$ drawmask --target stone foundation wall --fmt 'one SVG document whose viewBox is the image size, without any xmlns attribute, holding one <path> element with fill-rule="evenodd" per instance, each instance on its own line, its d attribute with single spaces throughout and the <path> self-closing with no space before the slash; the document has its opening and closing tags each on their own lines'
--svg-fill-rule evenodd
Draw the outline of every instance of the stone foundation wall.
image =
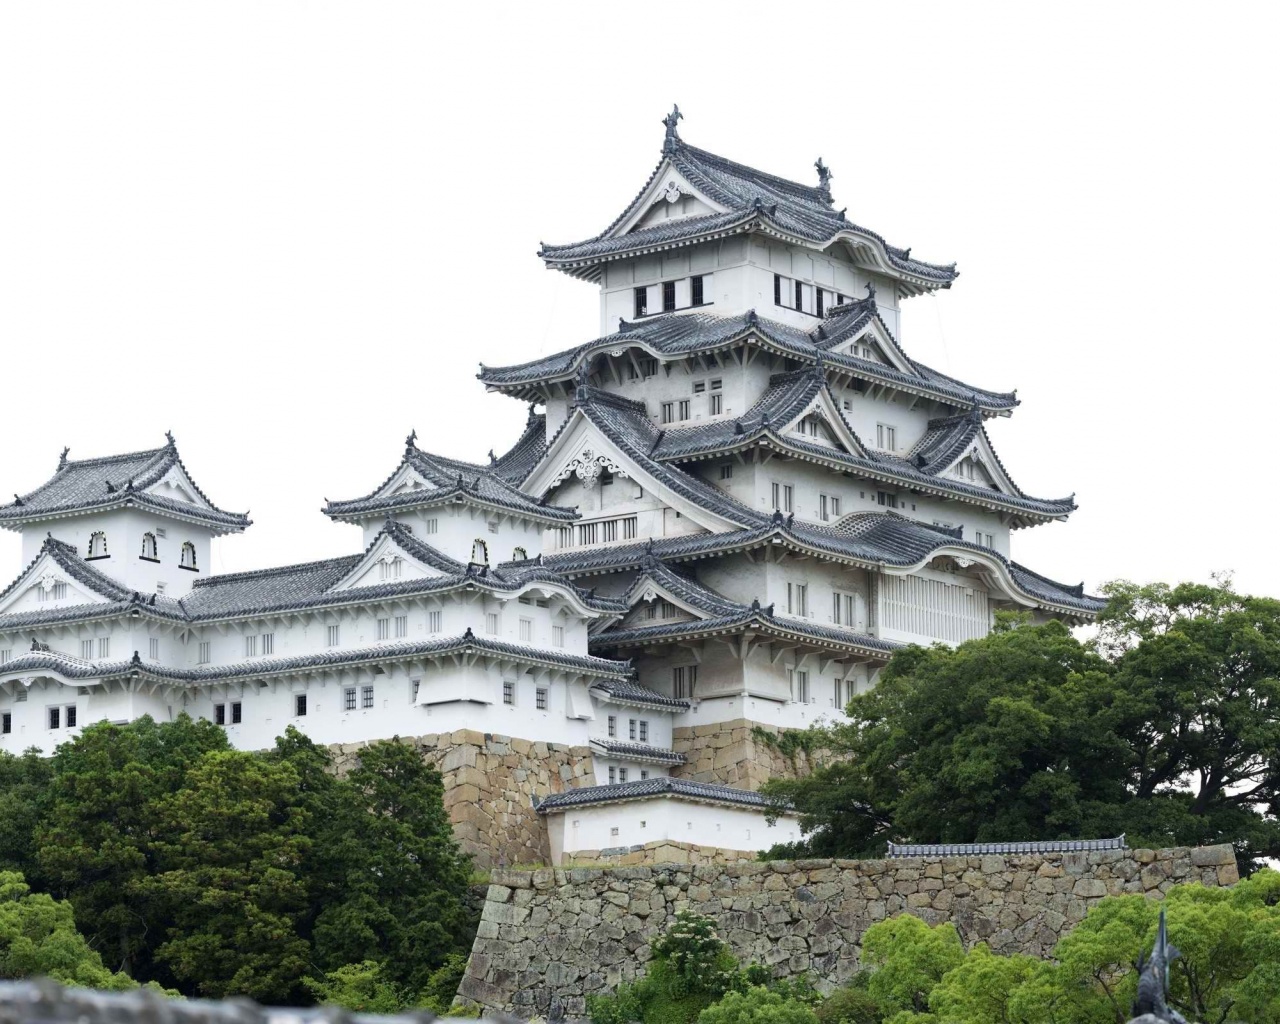
<svg viewBox="0 0 1280 1024">
<path fill-rule="evenodd" d="M 741 851 L 668 840 L 658 840 L 646 844 L 627 847 L 617 847 L 600 850 L 574 851 L 567 855 L 572 860 L 573 866 L 587 866 L 604 865 L 627 866 L 662 864 L 696 865 L 750 863 L 757 861 L 757 854 L 753 851 Z"/>
<path fill-rule="evenodd" d="M 1141 892 L 1158 899 L 1174 884 L 1196 880 L 1215 887 L 1239 880 L 1231 846 L 1205 848 L 861 861 L 824 860 L 696 866 L 675 865 L 495 871 L 458 1001 L 490 1011 L 575 1019 L 585 1016 L 585 995 L 608 992 L 644 974 L 651 940 L 685 908 L 712 918 L 741 961 L 767 964 L 780 977 L 808 974 L 823 991 L 848 980 L 858 969 L 861 936 L 872 923 L 906 911 L 931 924 L 953 921 L 967 945 L 986 940 L 999 953 L 1024 952 L 1041 958 L 1104 895 Z"/>
<path fill-rule="evenodd" d="M 517 864 L 550 863 L 550 846 L 544 822 L 534 811 L 534 798 L 594 783 L 590 748 L 574 747 L 466 730 L 404 739 L 442 772 L 445 804 L 461 847 L 472 855 L 478 868 Z M 343 744 L 330 747 L 336 771 L 345 773 L 364 744 Z"/>
<path fill-rule="evenodd" d="M 828 756 L 823 751 L 807 752 L 800 749 L 791 757 L 757 736 L 756 729 L 763 730 L 776 737 L 785 731 L 777 727 L 757 724 L 743 718 L 726 722 L 674 728 L 672 749 L 685 755 L 687 762 L 673 769 L 671 774 L 696 781 L 721 784 L 756 791 L 767 779 L 802 777 Z"/>
</svg>

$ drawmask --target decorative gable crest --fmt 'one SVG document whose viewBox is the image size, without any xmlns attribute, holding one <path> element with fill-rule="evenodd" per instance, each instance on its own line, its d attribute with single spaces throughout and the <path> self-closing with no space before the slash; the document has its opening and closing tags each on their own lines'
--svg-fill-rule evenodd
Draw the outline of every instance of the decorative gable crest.
<svg viewBox="0 0 1280 1024">
<path fill-rule="evenodd" d="M 604 470 L 622 476 L 628 475 L 608 453 L 600 453 L 590 446 L 586 446 L 570 459 L 550 482 L 548 489 L 554 487 L 572 475 L 576 475 L 587 489 L 593 488 Z"/>
<path fill-rule="evenodd" d="M 682 195 L 686 193 L 676 181 L 672 180 L 667 183 L 664 190 L 655 197 L 655 202 L 664 199 L 669 203 L 674 203 L 678 201 Z"/>
</svg>

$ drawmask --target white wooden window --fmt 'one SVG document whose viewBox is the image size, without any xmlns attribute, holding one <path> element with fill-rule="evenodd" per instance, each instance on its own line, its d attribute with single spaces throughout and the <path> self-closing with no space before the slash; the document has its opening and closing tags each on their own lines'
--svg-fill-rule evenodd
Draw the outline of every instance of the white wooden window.
<svg viewBox="0 0 1280 1024">
<path fill-rule="evenodd" d="M 561 648 L 565 647 L 565 634 L 564 627 L 559 625 L 552 625 L 552 638 L 553 646 Z"/>
<path fill-rule="evenodd" d="M 394 634 L 396 638 L 403 638 L 407 636 L 408 628 L 407 629 L 408 619 L 407 615 L 395 616 L 394 624 L 395 628 Z"/>
<path fill-rule="evenodd" d="M 606 543 L 618 540 L 618 520 L 611 520 L 602 522 L 602 541 Z"/>
<path fill-rule="evenodd" d="M 668 424 L 674 421 L 674 402 L 662 402 L 660 409 L 660 419 L 662 424 Z"/>
<path fill-rule="evenodd" d="M 876 428 L 877 434 L 877 447 L 883 450 L 890 451 L 896 450 L 896 427 L 887 424 L 879 423 Z"/>
<path fill-rule="evenodd" d="M 85 660 L 92 660 L 94 655 L 95 641 L 91 639 L 81 641 L 81 658 Z"/>
<path fill-rule="evenodd" d="M 636 539 L 638 534 L 638 517 L 634 516 L 622 518 L 623 536 L 624 540 Z"/>
<path fill-rule="evenodd" d="M 245 657 L 256 657 L 258 654 L 258 635 L 249 635 L 244 637 L 244 649 Z"/>
<path fill-rule="evenodd" d="M 274 654 L 274 633 L 265 633 L 261 635 L 261 647 L 263 656 L 268 656 Z"/>
<path fill-rule="evenodd" d="M 719 478 L 721 481 L 732 479 L 733 475 L 733 464 L 724 464 L 719 467 Z"/>
<path fill-rule="evenodd" d="M 532 642 L 532 629 L 533 625 L 532 620 L 525 618 L 519 619 L 519 638 L 521 642 L 528 643 Z"/>
<path fill-rule="evenodd" d="M 681 422 L 690 419 L 690 401 L 686 399 L 678 401 L 678 417 Z"/>
<path fill-rule="evenodd" d="M 442 631 L 442 610 L 428 611 L 428 633 L 437 634 Z"/>
<path fill-rule="evenodd" d="M 425 521 L 425 533 L 429 535 L 437 534 L 438 530 L 438 519 L 432 518 Z"/>
<path fill-rule="evenodd" d="M 379 562 L 379 574 L 381 580 L 397 579 L 402 577 L 403 560 L 397 557 L 396 558 L 386 559 Z"/>
<path fill-rule="evenodd" d="M 595 522 L 578 524 L 578 542 L 582 545 L 589 545 L 598 543 L 599 529 L 599 524 Z"/>
<path fill-rule="evenodd" d="M 677 699 L 689 699 L 693 697 L 697 678 L 697 666 L 681 666 L 673 668 L 673 696 Z"/>
<path fill-rule="evenodd" d="M 97 639 L 98 659 L 107 659 L 110 655 L 110 637 L 102 637 Z"/>
<path fill-rule="evenodd" d="M 12 648 L 0 650 L 0 664 L 6 663 L 12 660 Z M 90 645 L 93 642 L 89 641 Z M 91 646 L 90 651 L 91 653 Z"/>
<path fill-rule="evenodd" d="M 497 635 L 499 631 L 499 617 L 497 613 L 486 613 L 485 622 L 486 620 L 486 632 L 490 635 Z"/>
<path fill-rule="evenodd" d="M 852 696 L 852 692 L 846 692 L 845 683 L 838 677 L 833 680 L 833 707 L 843 710 L 847 705 Z"/>
<path fill-rule="evenodd" d="M 794 583 L 788 582 L 787 587 L 787 613 L 806 618 L 808 614 L 808 603 L 807 598 L 808 584 Z"/>
<path fill-rule="evenodd" d="M 543 687 L 538 687 L 535 691 L 535 705 L 538 710 L 547 710 L 549 705 L 549 692 L 547 688 Z"/>
<path fill-rule="evenodd" d="M 149 638 L 149 656 L 151 660 L 156 661 L 160 660 L 160 640 L 157 638 Z"/>
<path fill-rule="evenodd" d="M 792 701 L 803 703 L 810 703 L 809 674 L 807 670 L 788 670 Z"/>
<path fill-rule="evenodd" d="M 208 664 L 211 660 L 211 642 L 205 641 L 198 644 L 198 664 Z"/>
<path fill-rule="evenodd" d="M 877 503 L 881 506 L 889 508 L 898 508 L 898 496 L 894 493 L 883 491 L 877 491 Z"/>
<path fill-rule="evenodd" d="M 335 624 L 327 626 L 326 635 L 326 642 L 328 647 L 337 647 L 340 643 L 340 625 Z"/>
<path fill-rule="evenodd" d="M 833 592 L 832 622 L 837 625 L 850 626 L 856 626 L 856 595 L 838 592 Z"/>
<path fill-rule="evenodd" d="M 913 576 L 886 576 L 881 577 L 880 594 L 883 617 L 882 625 L 887 628 L 952 642 L 958 642 L 986 635 L 990 628 L 991 612 L 987 591 L 974 587 Z"/>
<path fill-rule="evenodd" d="M 378 618 L 376 621 L 376 626 L 377 640 L 382 641 L 390 639 L 390 634 L 391 622 L 389 618 Z"/>
</svg>

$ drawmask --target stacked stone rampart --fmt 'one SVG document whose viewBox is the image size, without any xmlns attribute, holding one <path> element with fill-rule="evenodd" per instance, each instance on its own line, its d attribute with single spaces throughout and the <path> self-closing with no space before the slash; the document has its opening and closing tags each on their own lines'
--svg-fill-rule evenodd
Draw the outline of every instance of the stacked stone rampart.
<svg viewBox="0 0 1280 1024">
<path fill-rule="evenodd" d="M 786 730 L 741 719 L 731 721 L 678 727 L 673 730 L 673 749 L 686 757 L 686 763 L 673 769 L 672 774 L 696 781 L 727 785 L 755 791 L 768 779 L 802 777 L 826 758 L 825 752 L 796 749 L 791 753 L 784 752 L 775 741 Z M 775 738 L 773 743 L 765 739 L 763 733 Z"/>
<path fill-rule="evenodd" d="M 544 822 L 534 809 L 536 798 L 595 783 L 590 748 L 569 746 L 464 730 L 451 733 L 399 738 L 400 742 L 411 745 L 442 772 L 445 804 L 461 847 L 472 855 L 476 866 L 485 869 L 497 865 L 550 863 L 550 846 Z M 331 747 L 336 772 L 346 773 L 364 744 L 344 744 Z"/>
<path fill-rule="evenodd" d="M 870 924 L 906 911 L 931 924 L 952 921 L 967 944 L 985 941 L 999 953 L 1021 952 L 1041 957 L 1103 896 L 1139 892 L 1159 899 L 1174 884 L 1196 880 L 1215 887 L 1239 880 L 1231 846 L 1215 847 L 855 861 L 814 860 L 726 865 L 676 865 L 495 871 L 458 1001 L 490 1011 L 573 1019 L 584 1017 L 586 995 L 607 992 L 644 974 L 651 940 L 683 909 L 712 917 L 740 960 L 768 965 L 778 977 L 808 975 L 824 991 L 849 979 L 858 969 L 861 937 Z"/>
</svg>

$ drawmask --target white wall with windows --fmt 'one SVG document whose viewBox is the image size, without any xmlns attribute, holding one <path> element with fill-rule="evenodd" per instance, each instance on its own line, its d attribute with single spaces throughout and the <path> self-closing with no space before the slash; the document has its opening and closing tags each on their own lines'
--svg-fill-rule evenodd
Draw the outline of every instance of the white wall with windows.
<svg viewBox="0 0 1280 1024">
<path fill-rule="evenodd" d="M 741 851 L 761 851 L 779 843 L 792 842 L 801 838 L 798 819 L 790 815 L 780 816 L 774 825 L 769 825 L 762 811 L 728 804 L 693 802 L 673 795 L 640 800 L 592 804 L 549 811 L 545 816 L 549 832 L 553 865 L 571 861 L 576 851 L 594 851 L 641 845 L 661 840 Z"/>
</svg>

